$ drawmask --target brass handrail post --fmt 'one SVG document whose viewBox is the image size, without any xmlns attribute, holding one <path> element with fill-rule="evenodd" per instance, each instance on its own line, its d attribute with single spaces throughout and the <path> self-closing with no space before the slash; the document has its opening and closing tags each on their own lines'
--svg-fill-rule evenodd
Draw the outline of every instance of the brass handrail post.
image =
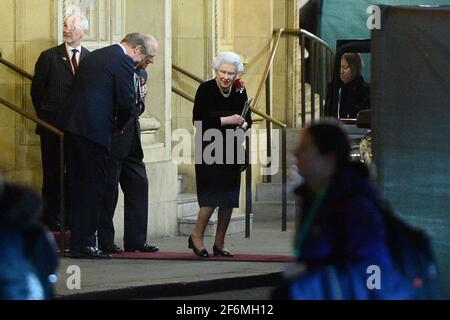
<svg viewBox="0 0 450 320">
<path fill-rule="evenodd" d="M 272 154 L 272 140 L 271 142 L 272 137 L 271 132 L 272 127 L 270 121 L 266 121 L 266 130 L 267 140 L 266 145 L 267 149 L 266 151 L 267 159 L 271 161 L 270 162 L 269 161 L 267 165 L 269 168 L 271 164 Z M 270 116 L 271 116 L 272 112 L 271 111 L 271 101 L 270 88 L 271 84 L 270 77 L 270 72 L 267 77 L 265 86 L 266 90 L 266 114 Z M 271 175 L 266 175 L 263 177 L 263 181 L 267 183 L 271 183 L 272 179 Z"/>
<path fill-rule="evenodd" d="M 311 82 L 310 87 L 311 96 L 310 111 L 311 123 L 313 123 L 315 119 L 315 110 L 316 78 L 315 70 L 316 62 L 316 43 L 313 41 L 311 41 L 310 63 L 310 78 Z"/>
<path fill-rule="evenodd" d="M 287 129 L 286 127 L 282 127 L 282 231 L 286 231 L 287 229 Z"/>
<path fill-rule="evenodd" d="M 60 241 L 60 254 L 61 258 L 65 257 L 65 234 L 66 230 L 65 201 L 65 170 L 64 140 L 64 133 L 60 137 L 60 220 L 60 232 L 61 236 Z"/>
<path fill-rule="evenodd" d="M 281 37 L 282 34 L 284 29 L 279 29 L 276 31 L 276 35 L 275 42 L 272 48 L 269 60 L 266 66 L 263 76 L 262 80 L 259 86 L 254 101 L 253 99 L 252 107 L 256 109 L 260 99 L 263 87 L 271 69 L 274 61 L 275 55 L 277 51 Z"/>
<path fill-rule="evenodd" d="M 246 151 L 248 152 L 249 158 L 249 162 L 248 166 L 246 170 L 246 203 L 245 208 L 245 238 L 249 238 L 250 236 L 250 231 L 251 233 L 250 227 L 251 221 L 250 221 L 252 210 L 252 168 L 251 153 L 252 155 L 251 148 L 251 138 L 248 136 L 246 136 Z"/>
<path fill-rule="evenodd" d="M 251 111 L 260 116 L 269 122 L 269 121 L 276 125 L 282 129 L 282 146 L 281 150 L 282 156 L 282 169 L 281 167 L 282 173 L 282 231 L 287 231 L 287 125 L 275 119 L 270 116 L 263 113 L 262 112 L 251 107 Z"/>
<path fill-rule="evenodd" d="M 306 47 L 305 35 L 301 33 L 301 99 L 302 97 L 301 106 L 301 127 L 304 128 L 306 123 L 306 87 L 305 88 L 306 82 L 306 74 L 305 65 L 306 53 L 305 55 L 306 50 L 305 45 Z"/>
</svg>

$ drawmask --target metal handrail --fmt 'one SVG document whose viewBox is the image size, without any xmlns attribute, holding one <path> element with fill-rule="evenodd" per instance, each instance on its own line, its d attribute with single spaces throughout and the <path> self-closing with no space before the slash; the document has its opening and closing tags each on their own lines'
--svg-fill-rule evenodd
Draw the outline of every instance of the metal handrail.
<svg viewBox="0 0 450 320">
<path fill-rule="evenodd" d="M 327 43 L 322 39 L 318 37 L 312 33 L 306 30 L 302 29 L 284 29 L 284 33 L 294 35 L 299 35 L 303 34 L 309 38 L 321 44 L 325 47 L 331 51 L 333 51 L 333 50 L 329 45 L 328 43 Z"/>
<path fill-rule="evenodd" d="M 65 256 L 65 192 L 64 165 L 64 133 L 60 130 L 56 128 L 48 123 L 36 117 L 25 112 L 18 107 L 6 100 L 0 97 L 0 104 L 2 104 L 11 110 L 19 114 L 33 122 L 38 125 L 42 126 L 53 134 L 57 135 L 60 140 L 60 157 L 61 161 L 59 171 L 60 169 L 60 213 L 61 217 L 60 232 L 60 256 L 63 257 Z M 0 54 L 0 63 L 4 65 L 28 79 L 32 81 L 33 76 L 24 70 L 12 63 L 5 59 L 1 57 L 1 51 Z"/>
<path fill-rule="evenodd" d="M 271 51 L 268 62 L 264 71 L 263 76 L 252 104 L 252 108 L 256 109 L 260 100 L 262 93 L 262 89 L 264 86 L 268 77 L 273 64 L 276 53 L 278 49 L 279 43 L 284 29 L 280 29 L 276 30 L 276 38 L 275 43 Z"/>
<path fill-rule="evenodd" d="M 280 122 L 271 121 L 271 116 L 270 103 L 266 101 L 266 117 L 259 113 L 257 109 L 262 93 L 264 85 L 266 88 L 266 100 L 270 100 L 270 73 L 273 66 L 274 60 L 277 53 L 282 34 L 294 35 L 301 37 L 302 43 L 301 58 L 302 72 L 301 76 L 302 82 L 301 88 L 302 92 L 302 127 L 306 122 L 306 113 L 305 70 L 305 49 L 304 40 L 306 36 L 317 44 L 313 46 L 314 50 L 319 45 L 326 50 L 326 57 L 328 65 L 333 65 L 329 61 L 333 59 L 333 52 L 330 46 L 323 40 L 311 33 L 303 29 L 278 28 L 274 30 L 274 38 L 268 61 L 265 68 L 264 72 L 251 108 L 252 111 L 282 128 L 282 164 L 283 168 L 282 175 L 282 230 L 286 232 L 287 210 L 287 192 L 286 159 L 286 125 Z M 315 83 L 312 83 L 311 90 L 312 94 L 311 111 L 312 118 L 315 118 Z M 271 149 L 271 138 L 268 138 L 267 145 L 267 156 L 270 157 Z M 311 56 L 314 64 L 320 65 L 314 51 Z M 321 93 L 325 90 L 325 86 L 320 81 L 319 86 Z M 320 103 L 320 116 L 323 116 L 323 100 Z M 324 76 L 331 77 L 329 70 Z M 266 127 L 270 132 L 270 124 Z M 266 182 L 271 182 L 270 176 Z"/>
<path fill-rule="evenodd" d="M 272 68 L 275 57 L 277 53 L 282 34 L 294 35 L 302 38 L 302 45 L 301 56 L 302 66 L 304 66 L 305 54 L 304 37 L 307 37 L 315 42 L 319 44 L 326 49 L 326 60 L 333 60 L 333 51 L 331 47 L 323 40 L 311 33 L 303 29 L 298 29 L 280 28 L 274 30 L 275 36 L 274 35 L 275 40 L 264 72 L 257 93 L 253 102 L 252 106 L 256 109 L 260 100 L 262 94 L 262 90 L 264 86 L 268 79 L 270 72 Z M 305 116 L 306 112 L 305 89 L 304 68 L 302 68 L 302 124 L 303 126 L 306 122 Z M 312 104 L 316 103 L 315 102 L 314 94 L 312 94 Z M 315 87 L 313 83 L 312 92 L 314 93 Z M 325 76 L 330 77 L 329 72 L 327 72 Z M 321 86 L 322 91 L 325 87 Z M 266 85 L 266 90 L 268 89 Z M 323 113 L 321 110 L 321 114 Z"/>
<path fill-rule="evenodd" d="M 59 171 L 60 169 L 60 204 L 61 224 L 60 249 L 60 254 L 63 258 L 65 254 L 65 204 L 64 171 L 64 133 L 46 122 L 39 119 L 25 112 L 13 104 L 4 99 L 0 97 L 0 104 L 2 104 L 11 110 L 19 114 L 33 122 L 43 127 L 59 137 L 60 141 L 60 157 L 61 161 Z"/>
<path fill-rule="evenodd" d="M 303 29 L 290 29 L 289 34 L 300 36 L 301 56 L 301 64 L 302 68 L 301 73 L 301 90 L 302 100 L 301 105 L 302 123 L 302 127 L 304 127 L 306 123 L 306 77 L 305 73 L 306 69 L 305 38 L 308 38 L 311 42 L 310 66 L 311 86 L 311 121 L 314 121 L 316 117 L 315 111 L 316 107 L 315 102 L 316 86 L 321 98 L 319 101 L 319 117 L 324 116 L 324 105 L 322 97 L 326 97 L 326 92 L 327 86 L 333 75 L 333 64 L 334 56 L 332 48 L 323 40 L 311 33 Z M 326 62 L 321 64 L 321 60 Z M 325 70 L 322 69 L 325 64 Z M 325 76 L 325 85 L 323 80 Z"/>
<path fill-rule="evenodd" d="M 34 79 L 33 78 L 33 75 L 30 74 L 24 70 L 14 64 L 3 58 L 2 59 L 2 54 L 0 51 L 0 63 L 5 65 L 16 72 L 20 74 L 26 78 L 30 80 Z"/>
<path fill-rule="evenodd" d="M 190 101 L 193 103 L 195 102 L 195 98 L 191 96 L 185 92 L 177 88 L 172 86 L 172 92 L 173 92 Z"/>
<path fill-rule="evenodd" d="M 172 67 L 174 69 L 184 74 L 190 78 L 200 83 L 202 83 L 206 81 L 183 68 L 173 64 Z"/>
</svg>

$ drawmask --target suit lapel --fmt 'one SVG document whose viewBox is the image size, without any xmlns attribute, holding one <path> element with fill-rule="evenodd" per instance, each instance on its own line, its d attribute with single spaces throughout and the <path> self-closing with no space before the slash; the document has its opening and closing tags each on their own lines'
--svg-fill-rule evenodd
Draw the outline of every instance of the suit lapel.
<svg viewBox="0 0 450 320">
<path fill-rule="evenodd" d="M 80 64 L 82 60 L 86 57 L 89 52 L 88 50 L 83 47 L 81 48 L 80 59 Z"/>
<path fill-rule="evenodd" d="M 64 43 L 58 47 L 58 52 L 60 56 L 60 60 L 68 69 L 72 74 L 73 72 L 72 67 L 70 63 L 66 48 Z"/>
</svg>

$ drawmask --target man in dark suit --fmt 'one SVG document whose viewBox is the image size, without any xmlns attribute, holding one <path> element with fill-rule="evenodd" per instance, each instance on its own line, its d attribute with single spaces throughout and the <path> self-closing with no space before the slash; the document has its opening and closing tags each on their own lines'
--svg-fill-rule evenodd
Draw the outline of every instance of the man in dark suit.
<svg viewBox="0 0 450 320">
<path fill-rule="evenodd" d="M 108 163 L 108 179 L 98 231 L 99 249 L 107 253 L 122 253 L 123 249 L 114 243 L 115 230 L 114 229 L 113 218 L 118 199 L 118 186 L 119 182 L 124 194 L 124 251 L 156 252 L 160 251 L 158 247 L 147 244 L 148 202 L 148 182 L 145 165 L 143 161 L 143 153 L 141 144 L 140 133 L 139 116 L 145 111 L 145 97 L 147 93 L 147 74 L 145 70 L 148 65 L 154 63 L 158 48 L 156 40 L 152 39 L 152 52 L 150 57 L 136 67 L 135 76 L 136 107 L 133 111 L 130 123 L 126 126 L 122 135 L 114 136 L 112 140 L 110 157 Z"/>
<path fill-rule="evenodd" d="M 39 118 L 54 126 L 57 114 L 68 96 L 71 88 L 78 65 L 90 52 L 80 44 L 88 29 L 88 20 L 83 16 L 73 14 L 64 19 L 64 43 L 58 46 L 42 52 L 35 66 L 35 73 L 31 87 L 31 96 L 36 113 Z M 59 138 L 39 125 L 35 133 L 40 134 L 43 177 L 42 194 L 45 202 L 43 216 L 43 222 L 53 231 L 59 230 L 60 198 L 60 155 Z"/>
<path fill-rule="evenodd" d="M 145 110 L 145 97 L 147 93 L 147 74 L 145 70 L 149 64 L 153 64 L 158 50 L 158 43 L 154 39 L 151 46 L 153 50 L 151 57 L 137 66 L 135 74 L 136 108 L 133 113 L 131 122 L 126 126 L 123 134 L 119 136 L 114 136 L 111 143 L 111 152 L 108 162 L 108 179 L 106 191 L 103 200 L 103 205 L 98 232 L 98 239 L 100 250 L 107 253 L 122 253 L 123 249 L 114 243 L 114 237 L 115 233 L 113 219 L 119 193 L 119 181 L 123 192 L 125 205 L 124 216 L 124 245 L 125 251 L 155 252 L 160 251 L 158 247 L 147 244 L 148 200 L 148 179 L 143 160 L 144 156 L 141 144 L 139 117 Z"/>
<path fill-rule="evenodd" d="M 135 65 L 149 58 L 151 51 L 151 38 L 139 33 L 133 33 L 126 36 L 120 44 L 114 45 L 94 51 L 86 58 L 80 66 L 71 92 L 62 110 L 58 115 L 56 125 L 65 132 L 66 150 L 66 170 L 68 190 L 67 210 L 71 219 L 71 256 L 77 258 L 86 258 L 103 259 L 112 257 L 97 248 L 95 234 L 97 230 L 102 201 L 106 186 L 108 157 L 111 147 L 111 139 L 113 134 L 121 134 L 130 118 L 135 105 L 134 76 Z"/>
</svg>

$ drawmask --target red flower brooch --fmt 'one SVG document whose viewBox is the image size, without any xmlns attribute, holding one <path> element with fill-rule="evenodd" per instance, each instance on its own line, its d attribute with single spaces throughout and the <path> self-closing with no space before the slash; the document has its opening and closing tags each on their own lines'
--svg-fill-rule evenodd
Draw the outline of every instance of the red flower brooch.
<svg viewBox="0 0 450 320">
<path fill-rule="evenodd" d="M 242 94 L 245 88 L 245 84 L 242 80 L 238 78 L 238 79 L 235 80 L 234 85 L 236 89 L 236 92 L 238 92 Z"/>
</svg>

